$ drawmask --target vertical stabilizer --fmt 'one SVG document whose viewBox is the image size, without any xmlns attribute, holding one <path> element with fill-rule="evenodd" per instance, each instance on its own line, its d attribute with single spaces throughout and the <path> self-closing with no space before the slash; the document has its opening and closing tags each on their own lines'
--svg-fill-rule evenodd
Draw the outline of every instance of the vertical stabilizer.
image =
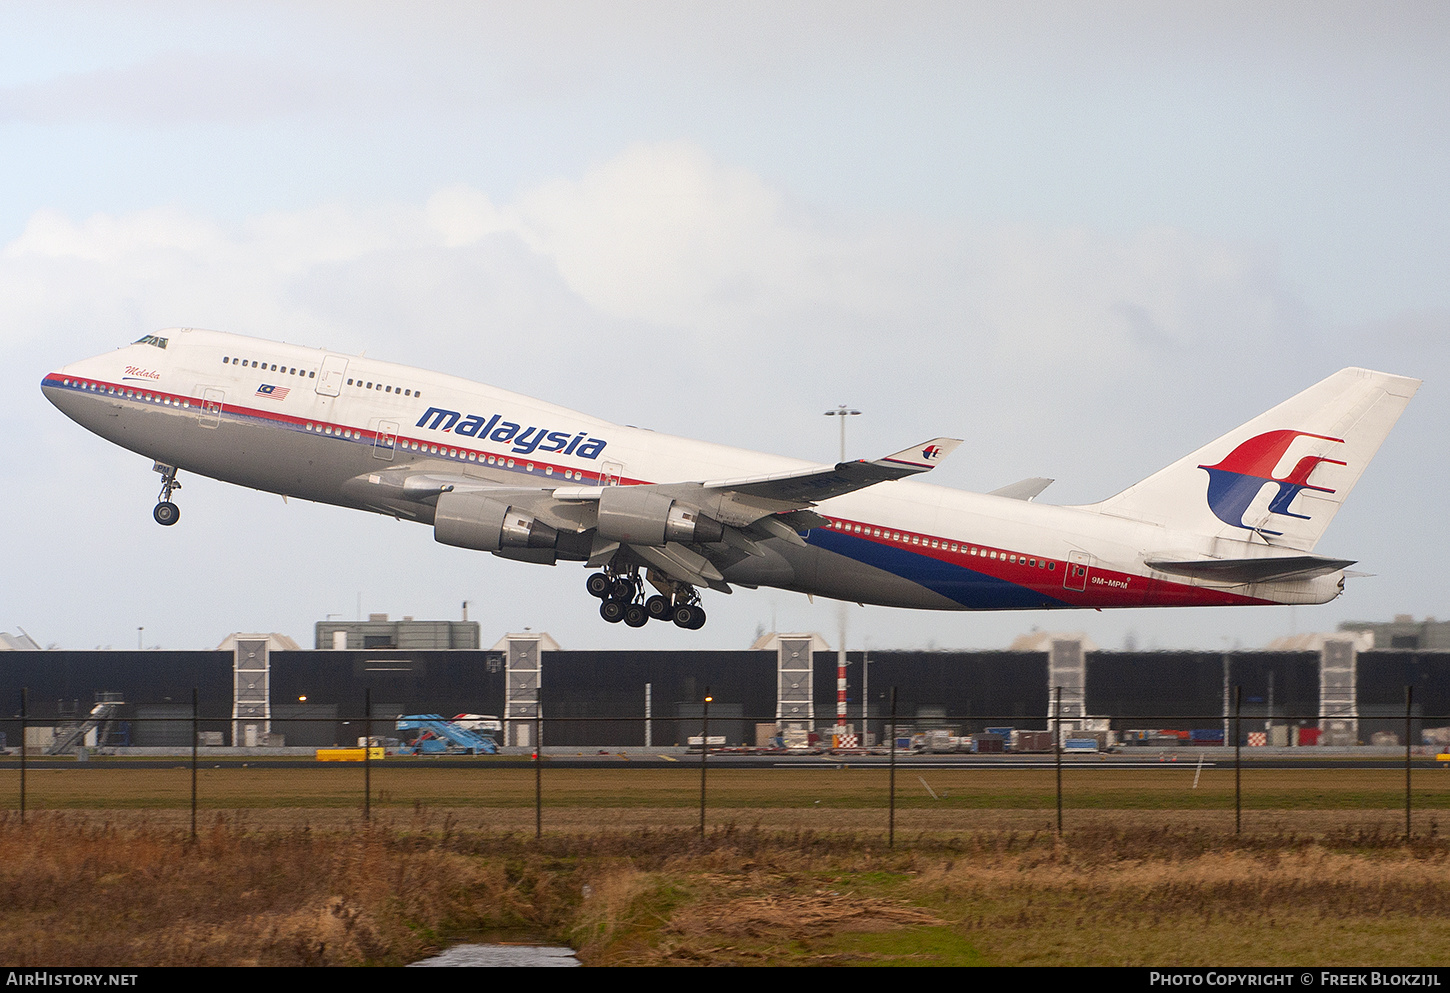
<svg viewBox="0 0 1450 993">
<path fill-rule="evenodd" d="M 1421 383 L 1418 379 L 1347 367 L 1117 495 L 1087 509 L 1205 535 L 1240 540 L 1261 539 L 1271 545 L 1309 551 L 1317 542 Z"/>
</svg>

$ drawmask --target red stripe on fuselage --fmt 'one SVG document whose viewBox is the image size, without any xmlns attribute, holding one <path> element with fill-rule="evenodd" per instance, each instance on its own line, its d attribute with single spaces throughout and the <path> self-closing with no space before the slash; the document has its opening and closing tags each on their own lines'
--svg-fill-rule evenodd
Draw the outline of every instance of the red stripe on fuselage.
<svg viewBox="0 0 1450 993">
<path fill-rule="evenodd" d="M 1199 587 L 1092 566 L 1088 570 L 1082 591 L 1063 586 L 1070 563 L 993 546 L 873 525 L 863 521 L 830 518 L 832 527 L 844 534 L 929 557 L 1038 592 L 1077 607 L 1200 606 L 1223 605 L 1270 605 L 1270 601 L 1213 588 Z"/>
</svg>

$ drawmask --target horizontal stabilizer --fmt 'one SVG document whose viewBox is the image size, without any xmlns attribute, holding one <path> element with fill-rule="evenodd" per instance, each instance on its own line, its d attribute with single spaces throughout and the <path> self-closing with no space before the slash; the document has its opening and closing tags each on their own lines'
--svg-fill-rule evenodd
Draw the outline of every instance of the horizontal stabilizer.
<svg viewBox="0 0 1450 993">
<path fill-rule="evenodd" d="M 1344 560 L 1309 554 L 1285 556 L 1268 556 L 1243 559 L 1159 560 L 1148 560 L 1145 564 L 1151 568 L 1161 572 L 1219 582 L 1247 584 L 1296 579 L 1308 579 L 1339 571 L 1353 564 L 1355 560 Z"/>
<path fill-rule="evenodd" d="M 1031 501 L 1048 487 L 1055 480 L 1038 476 L 1021 480 L 1003 487 L 990 491 L 989 495 L 1024 501 Z"/>
</svg>

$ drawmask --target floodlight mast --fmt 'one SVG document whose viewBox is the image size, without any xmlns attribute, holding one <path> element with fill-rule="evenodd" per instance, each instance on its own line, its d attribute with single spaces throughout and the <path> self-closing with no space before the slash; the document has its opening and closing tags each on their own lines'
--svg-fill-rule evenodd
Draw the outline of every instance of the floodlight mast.
<svg viewBox="0 0 1450 993">
<path fill-rule="evenodd" d="M 837 679 L 837 714 L 836 725 L 838 729 L 844 729 L 847 720 L 846 627 L 846 602 L 841 600 L 838 604 L 838 656 Z M 859 410 L 853 409 L 841 403 L 837 408 L 825 411 L 823 416 L 834 416 L 839 419 L 840 439 L 839 462 L 844 463 L 846 459 L 845 430 L 847 417 L 862 414 Z M 863 714 L 862 743 L 864 744 L 865 727 Z"/>
</svg>

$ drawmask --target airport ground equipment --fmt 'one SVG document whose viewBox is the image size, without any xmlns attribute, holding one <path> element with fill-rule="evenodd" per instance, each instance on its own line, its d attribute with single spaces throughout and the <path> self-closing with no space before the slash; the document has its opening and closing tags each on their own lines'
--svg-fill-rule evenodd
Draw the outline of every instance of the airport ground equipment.
<svg viewBox="0 0 1450 993">
<path fill-rule="evenodd" d="M 472 755 L 497 753 L 497 746 L 493 738 L 469 730 L 436 714 L 402 715 L 396 721 L 397 730 L 418 732 L 411 744 L 399 750 L 399 754 L 435 754 L 458 753 Z"/>
<path fill-rule="evenodd" d="M 62 754 L 83 743 L 90 732 L 117 718 L 124 702 L 122 693 L 101 692 L 97 694 L 98 700 L 84 721 L 56 735 L 46 753 L 50 755 Z"/>
</svg>

